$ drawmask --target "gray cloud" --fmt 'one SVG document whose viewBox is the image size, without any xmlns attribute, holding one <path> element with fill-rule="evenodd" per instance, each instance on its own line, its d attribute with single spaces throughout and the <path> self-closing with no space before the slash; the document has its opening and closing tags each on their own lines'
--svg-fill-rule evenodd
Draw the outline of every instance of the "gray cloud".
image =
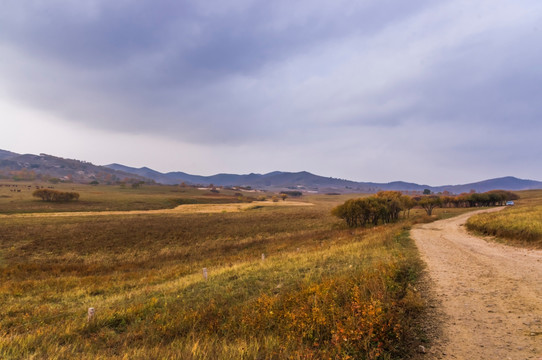
<svg viewBox="0 0 542 360">
<path fill-rule="evenodd" d="M 294 4 L 284 1 L 263 3 L 247 1 L 207 3 L 203 6 L 193 2 L 164 1 L 129 3 L 113 3 L 106 1 L 88 1 L 78 4 L 62 1 L 29 4 L 14 2 L 6 5 L 0 20 L 0 40 L 11 55 L 12 63 L 6 63 L 2 70 L 10 82 L 12 94 L 31 105 L 40 106 L 76 121 L 93 121 L 97 126 L 125 128 L 128 123 L 132 130 L 163 132 L 183 137 L 183 133 L 191 133 L 189 139 L 200 141 L 228 141 L 236 135 L 226 130 L 232 126 L 242 127 L 240 138 L 256 133 L 270 121 L 281 122 L 276 116 L 294 115 L 287 93 L 281 96 L 283 79 L 273 79 L 274 68 L 299 57 L 320 56 L 334 41 L 341 42 L 346 37 L 367 36 L 422 8 L 423 1 L 394 7 L 391 1 L 376 3 L 368 2 L 356 4 L 341 1 L 335 4 L 304 2 Z M 267 115 L 260 109 L 273 106 L 276 110 Z M 282 119 L 291 125 L 293 119 Z M 20 81 L 31 77 L 33 81 Z M 314 63 L 315 70 L 321 65 Z M 305 77 L 312 75 L 303 71 Z"/>
<path fill-rule="evenodd" d="M 101 0 L 26 2 L 11 0 L 4 4 L 0 17 L 0 85 L 12 100 L 52 113 L 66 121 L 115 132 L 155 135 L 190 143 L 229 146 L 262 144 L 262 152 L 278 144 L 304 147 L 290 150 L 301 158 L 324 143 L 331 157 L 345 156 L 345 145 L 367 156 L 358 166 L 381 172 L 379 154 L 405 162 L 417 157 L 435 166 L 443 159 L 475 170 L 485 161 L 532 165 L 542 151 L 533 135 L 542 133 L 540 96 L 542 84 L 541 4 L 535 1 L 402 1 L 279 1 L 265 2 L 248 0 L 195 2 L 170 0 L 118 2 Z"/>
</svg>

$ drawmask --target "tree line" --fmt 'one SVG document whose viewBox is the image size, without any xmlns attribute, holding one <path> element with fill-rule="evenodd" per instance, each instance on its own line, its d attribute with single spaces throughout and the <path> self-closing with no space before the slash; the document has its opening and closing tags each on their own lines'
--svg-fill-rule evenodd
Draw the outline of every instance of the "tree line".
<svg viewBox="0 0 542 360">
<path fill-rule="evenodd" d="M 441 195 L 407 196 L 398 191 L 382 191 L 373 196 L 348 200 L 344 203 L 336 207 L 332 210 L 332 214 L 342 219 L 344 219 L 349 227 L 356 227 L 370 225 L 375 225 L 397 221 L 402 213 L 404 217 L 408 217 L 411 209 L 418 205 L 426 211 L 427 215 L 431 216 L 434 209 L 438 207 L 471 207 L 494 206 L 504 205 L 507 201 L 519 199 L 517 195 L 511 192 L 502 190 L 494 190 L 483 193 L 477 193 L 463 194 L 455 196 L 445 195 Z"/>
<path fill-rule="evenodd" d="M 443 207 L 478 207 L 501 206 L 505 205 L 507 201 L 520 199 L 518 195 L 509 191 L 501 190 L 493 190 L 482 193 L 466 193 L 455 196 L 445 196 L 447 195 L 440 196 Z"/>
</svg>

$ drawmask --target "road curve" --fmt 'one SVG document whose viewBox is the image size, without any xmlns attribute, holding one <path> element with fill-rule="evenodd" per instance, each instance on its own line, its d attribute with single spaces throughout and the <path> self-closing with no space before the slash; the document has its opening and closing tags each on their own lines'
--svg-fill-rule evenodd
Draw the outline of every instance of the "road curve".
<svg viewBox="0 0 542 360">
<path fill-rule="evenodd" d="M 517 248 L 487 241 L 468 234 L 463 226 L 467 219 L 478 211 L 452 218 L 414 227 L 411 233 L 425 262 L 440 312 L 441 335 L 432 346 L 427 356 L 438 359 L 542 359 L 542 251 Z"/>
</svg>

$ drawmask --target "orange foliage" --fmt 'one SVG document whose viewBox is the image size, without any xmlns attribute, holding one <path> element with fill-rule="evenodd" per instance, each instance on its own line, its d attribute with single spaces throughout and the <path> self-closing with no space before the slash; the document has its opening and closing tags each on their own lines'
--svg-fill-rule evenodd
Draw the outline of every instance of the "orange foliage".
<svg viewBox="0 0 542 360">
<path fill-rule="evenodd" d="M 398 301 L 403 292 L 398 286 L 395 293 L 390 293 L 390 283 L 395 276 L 397 268 L 381 265 L 376 268 L 373 273 L 359 277 L 348 277 L 329 279 L 280 296 L 266 294 L 259 296 L 253 309 L 245 309 L 242 319 L 243 327 L 255 333 L 281 334 L 285 343 L 300 349 L 301 358 L 357 358 L 361 356 L 371 359 L 377 359 L 385 353 L 394 353 L 394 346 L 403 335 L 402 315 L 406 305 Z M 387 280 L 382 282 L 383 274 Z"/>
</svg>

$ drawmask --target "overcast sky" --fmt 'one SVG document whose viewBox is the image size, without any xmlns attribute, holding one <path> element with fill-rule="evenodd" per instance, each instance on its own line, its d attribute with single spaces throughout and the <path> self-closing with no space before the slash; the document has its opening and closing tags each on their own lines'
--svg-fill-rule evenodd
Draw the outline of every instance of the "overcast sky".
<svg viewBox="0 0 542 360">
<path fill-rule="evenodd" d="M 141 0 L 125 1 L 95 0 L 4 0 L 0 16 L 0 149 L 23 153 L 43 153 L 89 161 L 101 165 L 116 162 L 135 167 L 147 166 L 160 171 L 183 171 L 194 174 L 239 173 L 306 170 L 321 175 L 360 181 L 410 181 L 433 185 L 456 184 L 509 175 L 542 181 L 542 2 L 538 0 L 448 0 L 272 1 L 233 0 L 223 1 Z"/>
</svg>

